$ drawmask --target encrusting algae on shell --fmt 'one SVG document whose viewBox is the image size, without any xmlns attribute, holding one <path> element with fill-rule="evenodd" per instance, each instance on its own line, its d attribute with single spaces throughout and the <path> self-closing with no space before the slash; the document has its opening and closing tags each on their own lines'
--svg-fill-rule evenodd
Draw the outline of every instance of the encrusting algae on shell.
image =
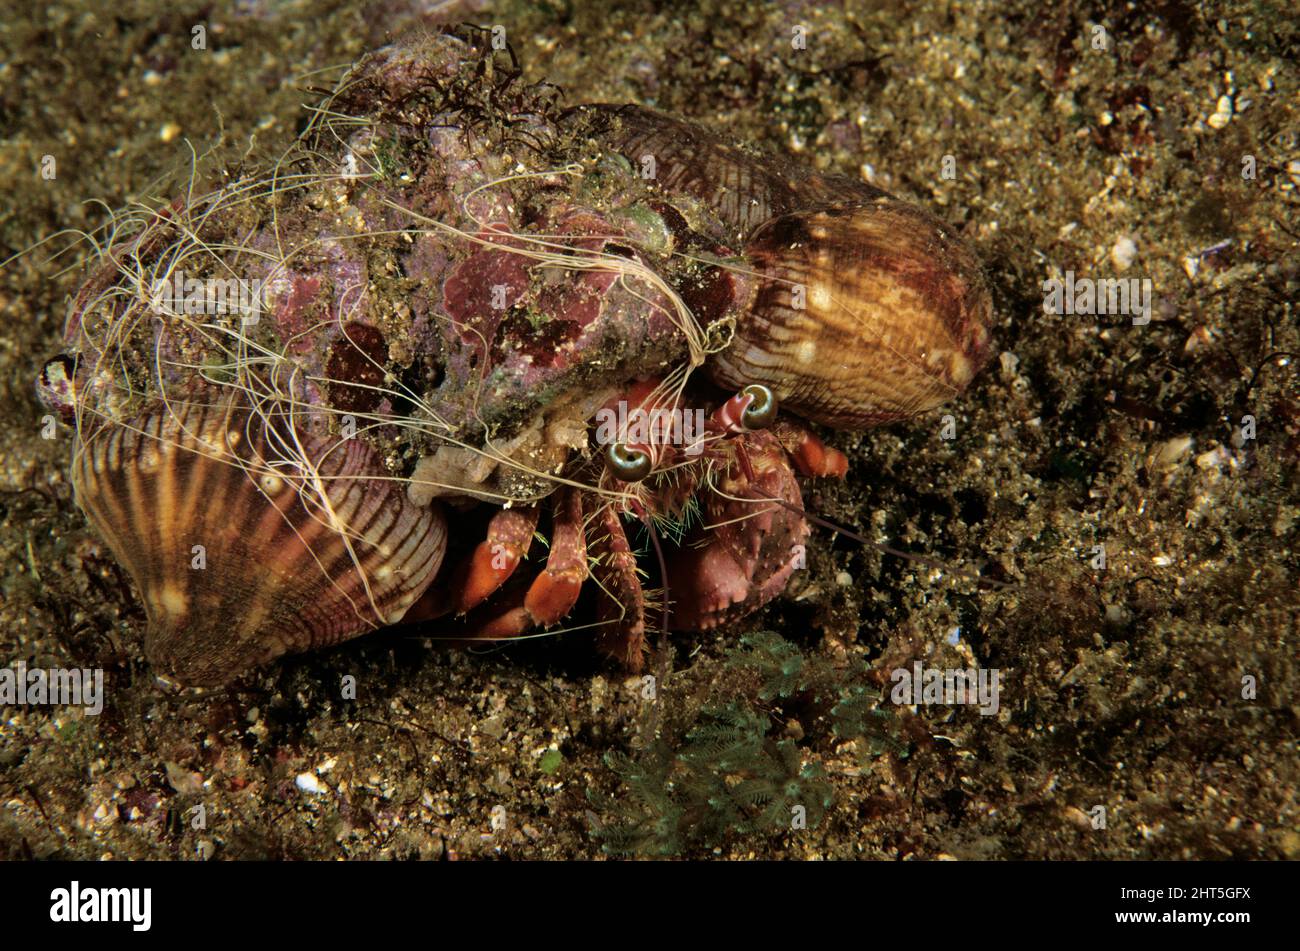
<svg viewBox="0 0 1300 951">
<path fill-rule="evenodd" d="M 521 85 L 512 53 L 495 51 L 473 30 L 406 41 L 373 53 L 346 75 L 292 151 L 270 170 L 156 209 L 124 211 L 68 313 L 67 353 L 49 364 L 38 389 L 78 429 L 72 476 L 79 503 L 141 589 L 149 621 L 145 652 L 158 671 L 188 685 L 219 685 L 284 653 L 331 644 L 397 621 L 456 615 L 462 636 L 508 637 L 564 620 L 587 594 L 600 647 L 635 669 L 647 626 L 709 628 L 754 611 L 783 591 L 808 531 L 796 477 L 840 477 L 848 463 L 799 420 L 850 430 L 919 414 L 960 393 L 989 356 L 990 297 L 975 259 L 941 221 L 874 188 L 758 154 L 640 106 L 562 106 L 553 87 Z M 531 580 L 515 573 L 539 530 L 549 539 L 545 568 Z M 637 561 L 623 522 L 645 525 L 657 559 Z M 611 441 L 593 421 L 617 408 L 623 421 Z M 653 580 L 668 586 L 666 599 L 645 594 Z M 448 537 L 448 511 L 468 529 Z M 468 528 L 489 519 L 477 545 Z"/>
</svg>

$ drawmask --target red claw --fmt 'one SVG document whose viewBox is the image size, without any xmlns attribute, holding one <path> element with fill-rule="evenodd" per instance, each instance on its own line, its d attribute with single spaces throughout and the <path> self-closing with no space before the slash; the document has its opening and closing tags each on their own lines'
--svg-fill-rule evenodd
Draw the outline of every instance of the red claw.
<svg viewBox="0 0 1300 951">
<path fill-rule="evenodd" d="M 545 570 L 537 575 L 529 589 L 524 605 L 532 624 L 547 626 L 553 625 L 569 614 L 575 605 L 588 574 L 586 545 L 583 533 L 583 516 L 580 498 L 576 492 L 567 489 L 560 492 L 556 502 L 551 550 Z"/>
<path fill-rule="evenodd" d="M 800 474 L 807 477 L 827 477 L 842 478 L 847 474 L 848 460 L 844 453 L 825 444 L 808 430 L 782 419 L 773 429 Z"/>
<path fill-rule="evenodd" d="M 502 509 L 493 516 L 489 528 L 488 538 L 477 546 L 471 558 L 460 566 L 453 577 L 450 589 L 454 609 L 457 614 L 462 614 L 486 600 L 510 577 L 529 548 L 540 514 L 535 506 L 521 508 Z"/>
</svg>

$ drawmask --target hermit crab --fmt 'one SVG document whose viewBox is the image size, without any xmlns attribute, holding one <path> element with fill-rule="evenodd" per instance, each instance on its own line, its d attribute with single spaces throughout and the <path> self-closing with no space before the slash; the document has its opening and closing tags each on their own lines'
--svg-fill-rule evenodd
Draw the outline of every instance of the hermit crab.
<svg viewBox="0 0 1300 951">
<path fill-rule="evenodd" d="M 270 169 L 162 206 L 121 211 L 68 312 L 65 352 L 45 366 L 37 389 L 77 432 L 71 475 L 79 505 L 139 586 L 148 617 L 145 653 L 158 672 L 186 685 L 217 686 L 284 653 L 324 646 L 397 622 L 473 637 L 511 637 L 557 624 L 593 631 L 600 648 L 636 670 L 648 629 L 708 629 L 751 613 L 778 596 L 800 561 L 808 532 L 799 479 L 843 476 L 848 460 L 808 428 L 854 429 L 911 417 L 960 393 L 989 356 L 990 296 L 975 259 L 945 223 L 860 181 L 815 173 L 642 106 L 565 106 L 554 87 L 522 84 L 513 54 L 464 29 L 402 42 L 368 55 L 327 95 L 295 147 Z M 545 564 L 522 569 L 544 544 Z"/>
</svg>

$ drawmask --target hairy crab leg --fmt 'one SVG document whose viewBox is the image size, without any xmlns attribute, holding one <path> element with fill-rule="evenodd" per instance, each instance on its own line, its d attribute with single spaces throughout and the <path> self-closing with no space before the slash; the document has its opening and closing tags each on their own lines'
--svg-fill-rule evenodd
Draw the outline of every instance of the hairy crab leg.
<svg viewBox="0 0 1300 951">
<path fill-rule="evenodd" d="M 604 505 L 600 513 L 600 527 L 605 533 L 593 544 L 600 556 L 591 569 L 599 585 L 598 618 L 602 625 L 597 646 L 602 652 L 622 663 L 632 672 L 640 671 L 644 662 L 642 655 L 646 625 L 644 593 L 637 571 L 636 562 L 619 515 L 611 505 Z"/>
<path fill-rule="evenodd" d="M 566 617 L 574 608 L 588 575 L 587 555 L 580 498 L 576 491 L 566 489 L 556 494 L 550 550 L 545 568 L 539 572 L 526 592 L 520 586 L 514 586 L 500 598 L 479 606 L 466 619 L 466 639 L 510 639 L 518 637 L 536 627 L 549 627 Z"/>
</svg>

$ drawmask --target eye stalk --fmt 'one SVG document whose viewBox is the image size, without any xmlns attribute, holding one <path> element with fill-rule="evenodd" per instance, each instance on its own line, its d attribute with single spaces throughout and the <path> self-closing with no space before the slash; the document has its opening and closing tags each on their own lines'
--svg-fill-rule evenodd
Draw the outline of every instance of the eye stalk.
<svg viewBox="0 0 1300 951">
<path fill-rule="evenodd" d="M 752 384 L 745 387 L 741 392 L 753 398 L 742 412 L 741 417 L 742 425 L 748 430 L 757 430 L 769 428 L 776 420 L 778 408 L 778 400 L 770 388 L 760 384 Z"/>
<path fill-rule="evenodd" d="M 630 447 L 620 442 L 609 443 L 605 453 L 606 468 L 620 481 L 632 483 L 642 481 L 650 474 L 653 464 L 650 454 L 640 449 Z"/>
</svg>

